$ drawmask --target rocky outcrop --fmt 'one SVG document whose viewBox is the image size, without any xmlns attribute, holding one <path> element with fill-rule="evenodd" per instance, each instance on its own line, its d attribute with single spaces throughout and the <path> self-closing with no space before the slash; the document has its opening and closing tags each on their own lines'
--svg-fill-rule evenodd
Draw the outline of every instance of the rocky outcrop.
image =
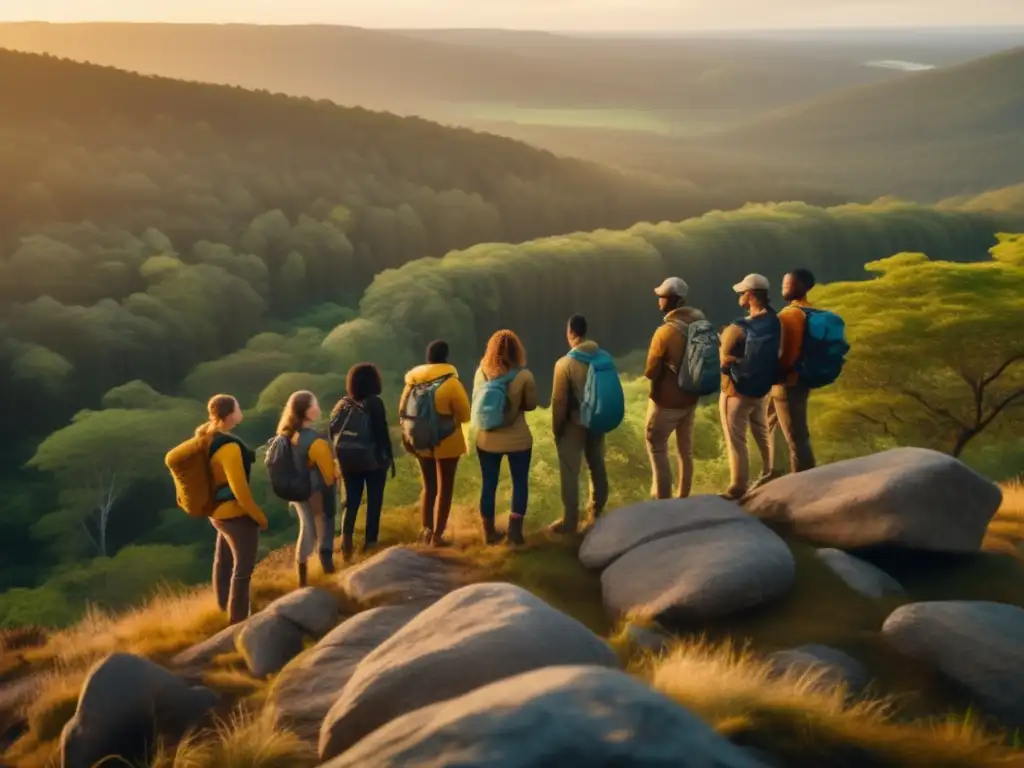
<svg viewBox="0 0 1024 768">
<path fill-rule="evenodd" d="M 361 661 L 381 644 L 418 614 L 420 607 L 403 605 L 370 609 L 347 620 L 326 636 L 315 646 L 299 656 L 281 671 L 269 694 L 268 706 L 275 720 L 280 726 L 291 730 L 315 745 L 318 741 L 321 724 Z"/>
<path fill-rule="evenodd" d="M 75 714 L 62 731 L 60 750 L 63 768 L 90 768 L 105 758 L 118 755 L 128 761 L 143 760 L 157 738 L 166 738 L 172 743 L 201 721 L 218 702 L 216 694 L 203 687 L 195 687 L 149 660 L 129 654 L 116 653 L 99 662 L 90 672 L 84 684 Z"/>
<path fill-rule="evenodd" d="M 763 763 L 714 732 L 709 726 L 669 699 L 622 672 L 590 666 L 563 666 L 529 672 L 482 687 L 468 694 L 410 712 L 375 731 L 323 768 L 426 766 L 487 766 L 491 768 L 532 768 L 536 766 L 615 766 L 622 768 L 657 766 L 703 766 L 719 768 L 762 768 Z"/>
<path fill-rule="evenodd" d="M 970 694 L 982 708 L 1014 727 L 1024 725 L 1024 609 L 1006 604 L 987 602 L 952 601 L 916 603 L 903 606 L 894 611 L 883 624 L 882 634 L 903 654 L 934 666 L 945 676 Z"/>
<path fill-rule="evenodd" d="M 336 625 L 338 620 L 338 603 L 331 594 L 322 589 L 304 588 L 283 596 L 244 623 L 237 636 L 237 644 L 251 673 L 257 677 L 266 677 L 279 671 L 302 651 L 306 636 L 320 637 Z"/>
<path fill-rule="evenodd" d="M 734 504 L 717 497 L 704 496 L 681 500 L 650 501 L 621 508 L 602 517 L 588 534 L 580 550 L 580 560 L 592 568 L 605 567 L 601 577 L 604 602 L 611 612 L 644 620 L 655 620 L 666 626 L 730 614 L 780 598 L 791 589 L 795 575 L 795 562 L 787 545 L 776 534 Z"/>
<path fill-rule="evenodd" d="M 348 595 L 360 603 L 374 606 L 406 602 L 433 602 L 464 583 L 459 569 L 439 558 L 421 554 L 403 547 L 391 547 L 358 565 L 344 571 L 339 577 L 341 586 Z"/>
<path fill-rule="evenodd" d="M 458 589 L 426 609 L 361 661 L 325 720 L 320 735 L 320 752 L 322 759 L 334 758 L 376 729 L 401 715 L 443 700 L 460 696 L 484 685 L 528 671 L 559 665 L 579 665 L 618 666 L 618 660 L 610 647 L 579 622 L 553 608 L 520 587 L 508 584 L 484 583 Z"/>
<path fill-rule="evenodd" d="M 810 674 L 816 677 L 815 687 L 828 692 L 842 685 L 851 694 L 860 693 L 870 682 L 870 676 L 866 668 L 859 662 L 840 650 L 820 645 L 805 645 L 795 648 L 776 652 L 769 655 L 768 660 L 776 675 L 792 675 L 800 677 Z"/>
<path fill-rule="evenodd" d="M 988 524 L 1000 506 L 1002 496 L 1000 488 L 949 455 L 918 448 L 900 448 L 782 477 L 751 492 L 742 502 L 747 511 L 769 522 L 787 526 L 794 534 L 823 545 L 846 549 L 876 546 L 890 546 L 944 552 L 978 552 Z"/>
<path fill-rule="evenodd" d="M 872 598 L 905 595 L 905 589 L 897 580 L 876 566 L 838 549 L 827 548 L 817 550 L 816 555 L 841 579 L 852 589 L 864 596 Z"/>
</svg>

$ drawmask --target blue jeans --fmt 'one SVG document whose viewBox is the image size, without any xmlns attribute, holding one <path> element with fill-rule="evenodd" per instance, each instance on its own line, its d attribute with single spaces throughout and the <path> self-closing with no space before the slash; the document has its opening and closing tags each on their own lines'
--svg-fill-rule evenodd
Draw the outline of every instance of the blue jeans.
<svg viewBox="0 0 1024 768">
<path fill-rule="evenodd" d="M 522 516 L 526 514 L 529 494 L 529 476 L 532 453 L 532 449 L 509 453 L 491 453 L 477 449 L 477 453 L 481 469 L 482 481 L 480 504 L 481 517 L 491 520 L 495 518 L 496 494 L 499 482 L 502 459 L 507 456 L 511 473 L 513 488 L 511 507 L 511 513 Z"/>
</svg>

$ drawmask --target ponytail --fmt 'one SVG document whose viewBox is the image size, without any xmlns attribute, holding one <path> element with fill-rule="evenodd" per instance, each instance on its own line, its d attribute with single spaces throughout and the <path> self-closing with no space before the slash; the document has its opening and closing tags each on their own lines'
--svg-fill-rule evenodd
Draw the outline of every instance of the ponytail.
<svg viewBox="0 0 1024 768">
<path fill-rule="evenodd" d="M 208 417 L 206 422 L 198 426 L 195 431 L 195 437 L 203 437 L 221 429 L 226 419 L 234 413 L 238 406 L 236 399 L 232 395 L 218 394 L 211 398 L 207 403 Z"/>
</svg>

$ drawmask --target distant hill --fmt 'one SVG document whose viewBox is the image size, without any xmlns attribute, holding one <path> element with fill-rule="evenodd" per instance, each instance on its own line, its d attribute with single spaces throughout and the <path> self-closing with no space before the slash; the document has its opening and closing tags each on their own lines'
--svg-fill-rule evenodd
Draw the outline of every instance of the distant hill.
<svg viewBox="0 0 1024 768">
<path fill-rule="evenodd" d="M 1024 175 L 1024 48 L 1018 48 L 954 67 L 910 74 L 902 78 L 829 95 L 811 103 L 782 109 L 734 128 L 704 143 L 719 149 L 728 148 L 750 158 L 774 157 L 778 166 L 796 166 L 824 182 L 841 178 L 857 188 L 870 188 L 881 193 L 903 193 L 913 189 L 926 176 L 934 179 L 934 196 L 970 193 L 1020 182 Z"/>
</svg>

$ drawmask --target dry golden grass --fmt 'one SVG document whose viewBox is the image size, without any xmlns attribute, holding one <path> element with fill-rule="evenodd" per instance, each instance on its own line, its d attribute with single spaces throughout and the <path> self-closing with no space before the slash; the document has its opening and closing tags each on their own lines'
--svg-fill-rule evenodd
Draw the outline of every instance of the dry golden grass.
<svg viewBox="0 0 1024 768">
<path fill-rule="evenodd" d="M 1024 560 L 1024 484 L 1019 481 L 1003 485 L 1003 504 L 990 524 L 983 546 L 986 551 L 1010 554 Z"/>
<path fill-rule="evenodd" d="M 892 701 L 849 700 L 844 689 L 821 690 L 819 671 L 773 678 L 768 664 L 751 653 L 727 643 L 716 645 L 698 641 L 678 646 L 659 658 L 648 657 L 632 669 L 649 680 L 652 686 L 689 709 L 734 742 L 764 750 L 791 767 L 911 766 L 957 768 L 1022 765 L 1021 754 L 1004 746 L 1005 737 L 984 731 L 966 720 L 902 722 L 895 719 Z"/>
</svg>

